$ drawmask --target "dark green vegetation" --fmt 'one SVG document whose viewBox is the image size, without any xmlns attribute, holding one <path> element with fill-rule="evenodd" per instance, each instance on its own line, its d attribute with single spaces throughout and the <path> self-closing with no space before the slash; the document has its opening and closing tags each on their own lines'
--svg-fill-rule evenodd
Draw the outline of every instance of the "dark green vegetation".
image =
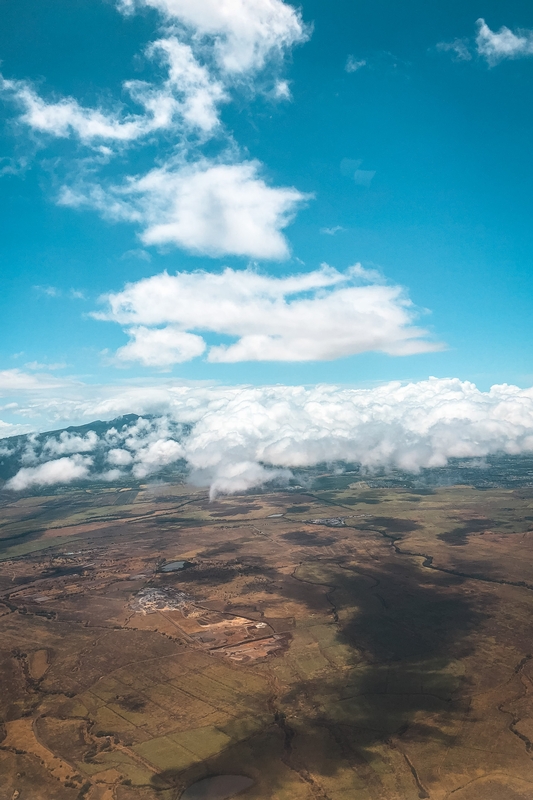
<svg viewBox="0 0 533 800">
<path fill-rule="evenodd" d="M 3 496 L 0 525 L 0 774 L 0 800 L 175 800 L 197 782 L 215 775 L 245 776 L 254 782 L 237 796 L 286 800 L 524 800 L 533 796 L 533 492 L 511 471 L 499 487 L 390 485 L 391 475 L 362 483 L 357 475 L 319 476 L 312 488 L 207 500 L 206 493 L 181 484 L 84 490 L 25 497 Z M 184 561 L 187 568 L 164 572 L 164 564 Z"/>
</svg>

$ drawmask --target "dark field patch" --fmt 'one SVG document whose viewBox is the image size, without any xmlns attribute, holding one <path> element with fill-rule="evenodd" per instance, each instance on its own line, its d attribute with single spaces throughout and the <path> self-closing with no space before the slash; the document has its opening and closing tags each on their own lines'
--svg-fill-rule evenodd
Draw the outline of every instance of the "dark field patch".
<svg viewBox="0 0 533 800">
<path fill-rule="evenodd" d="M 145 699 L 141 696 L 134 693 L 128 693 L 130 694 L 118 695 L 115 698 L 118 705 L 122 708 L 127 711 L 135 712 L 142 711 L 146 704 Z"/>
<path fill-rule="evenodd" d="M 210 516 L 217 518 L 221 518 L 239 515 L 243 515 L 260 510 L 263 506 L 255 505 L 247 505 L 224 507 L 219 511 L 214 511 L 209 509 Z"/>
<path fill-rule="evenodd" d="M 202 553 L 204 557 L 208 558 L 229 553 L 234 553 L 241 549 L 242 545 L 237 543 L 231 542 L 222 543 L 214 547 L 206 549 Z"/>
<path fill-rule="evenodd" d="M 317 534 L 304 531 L 295 531 L 282 534 L 281 538 L 293 544 L 296 544 L 302 546 L 325 546 L 333 544 L 335 540 L 333 537 L 321 536 Z"/>
<path fill-rule="evenodd" d="M 52 578 L 79 575 L 85 571 L 91 571 L 95 568 L 91 565 L 74 565 L 70 566 L 66 565 L 62 566 L 52 567 L 43 571 L 40 577 L 47 578 Z"/>
<path fill-rule="evenodd" d="M 371 527 L 375 526 L 385 528 L 390 533 L 408 533 L 420 529 L 421 526 L 415 521 L 395 517 L 381 516 L 374 516 L 364 523 L 365 526 Z"/>
</svg>

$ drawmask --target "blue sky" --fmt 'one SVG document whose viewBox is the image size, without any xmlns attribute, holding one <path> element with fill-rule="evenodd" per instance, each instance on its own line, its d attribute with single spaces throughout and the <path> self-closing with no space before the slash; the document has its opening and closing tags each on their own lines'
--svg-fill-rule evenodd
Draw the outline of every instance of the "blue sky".
<svg viewBox="0 0 533 800">
<path fill-rule="evenodd" d="M 364 386 L 383 381 L 453 377 L 473 381 L 482 389 L 504 381 L 524 387 L 532 385 L 532 159 L 533 9 L 525 2 L 398 3 L 305 2 L 295 11 L 276 2 L 285 33 L 271 33 L 267 19 L 251 56 L 247 49 L 263 0 L 247 0 L 244 18 L 212 28 L 208 0 L 194 4 L 208 15 L 191 18 L 187 0 L 143 0 L 126 10 L 110 0 L 43 3 L 21 0 L 5 10 L 0 40 L 1 69 L 4 80 L 0 198 L 2 213 L 1 369 L 75 376 L 100 384 L 168 378 L 256 384 L 344 383 Z M 164 48 L 151 56 L 145 52 L 152 41 L 172 41 L 191 55 L 190 68 L 205 71 L 186 94 L 180 81 L 193 80 L 183 70 L 171 87 Z M 166 99 L 182 104 L 170 121 L 157 128 L 150 120 L 147 98 L 164 89 Z M 135 134 L 94 135 L 86 130 L 96 112 L 115 126 L 136 125 Z M 198 86 L 212 98 L 202 111 L 183 111 Z M 198 270 L 220 276 L 226 266 L 237 272 L 215 285 L 206 274 L 188 283 L 187 275 Z M 123 84 L 130 80 L 146 82 L 133 98 Z M 159 291 L 154 281 L 166 270 L 174 281 Z M 184 192 L 178 216 L 168 209 Z M 358 262 L 363 268 L 348 275 L 344 271 Z M 250 202 L 255 208 L 253 221 L 245 215 Z M 225 202 L 235 214 L 227 224 Z M 133 283 L 135 300 L 123 288 Z M 111 293 L 114 304 L 97 298 Z M 479 35 L 481 17 L 488 27 Z"/>
</svg>

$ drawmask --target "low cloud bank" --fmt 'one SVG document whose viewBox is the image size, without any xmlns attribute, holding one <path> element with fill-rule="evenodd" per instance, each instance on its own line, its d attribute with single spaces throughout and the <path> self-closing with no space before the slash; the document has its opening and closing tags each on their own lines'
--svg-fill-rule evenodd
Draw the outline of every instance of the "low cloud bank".
<svg viewBox="0 0 533 800">
<path fill-rule="evenodd" d="M 69 457 L 65 457 L 43 463 L 36 467 L 22 467 L 8 483 L 6 487 L 16 491 L 20 491 L 33 486 L 43 486 L 59 484 L 68 484 L 76 480 L 86 479 L 89 475 L 89 469 L 92 464 L 91 458 L 76 455 Z"/>
<path fill-rule="evenodd" d="M 193 484 L 210 486 L 212 496 L 258 487 L 271 481 L 286 482 L 291 478 L 291 469 L 336 462 L 358 463 L 371 470 L 389 466 L 416 473 L 422 468 L 443 467 L 450 458 L 479 458 L 496 453 L 517 454 L 533 452 L 533 390 L 500 384 L 483 393 L 469 381 L 433 379 L 405 385 L 396 382 L 365 391 L 326 385 L 307 388 L 301 386 L 235 387 L 168 386 L 157 391 L 139 390 L 92 403 L 83 410 L 94 417 L 123 413 L 126 401 L 129 410 L 145 416 L 107 429 L 103 432 L 26 437 L 17 454 L 21 467 L 5 486 L 18 491 L 34 485 L 49 485 L 87 478 L 95 480 L 146 479 L 179 462 Z M 71 453 L 69 457 L 50 459 L 50 454 Z"/>
</svg>

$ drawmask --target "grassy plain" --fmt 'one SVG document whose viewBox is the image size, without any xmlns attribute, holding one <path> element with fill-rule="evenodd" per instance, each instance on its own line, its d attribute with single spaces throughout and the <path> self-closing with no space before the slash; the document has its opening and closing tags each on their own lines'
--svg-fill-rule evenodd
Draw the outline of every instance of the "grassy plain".
<svg viewBox="0 0 533 800">
<path fill-rule="evenodd" d="M 379 488 L 341 476 L 324 476 L 314 490 L 299 489 L 208 500 L 205 493 L 177 483 L 129 490 L 75 490 L 39 497 L 0 496 L 0 773 L 0 800 L 175 800 L 195 781 L 216 774 L 247 775 L 255 782 L 238 797 L 284 800 L 529 800 L 533 795 L 533 489 L 457 486 L 433 489 Z M 160 567 L 176 559 L 191 562 L 184 570 L 163 573 Z M 143 608 L 140 598 L 152 597 L 152 606 Z"/>
</svg>

